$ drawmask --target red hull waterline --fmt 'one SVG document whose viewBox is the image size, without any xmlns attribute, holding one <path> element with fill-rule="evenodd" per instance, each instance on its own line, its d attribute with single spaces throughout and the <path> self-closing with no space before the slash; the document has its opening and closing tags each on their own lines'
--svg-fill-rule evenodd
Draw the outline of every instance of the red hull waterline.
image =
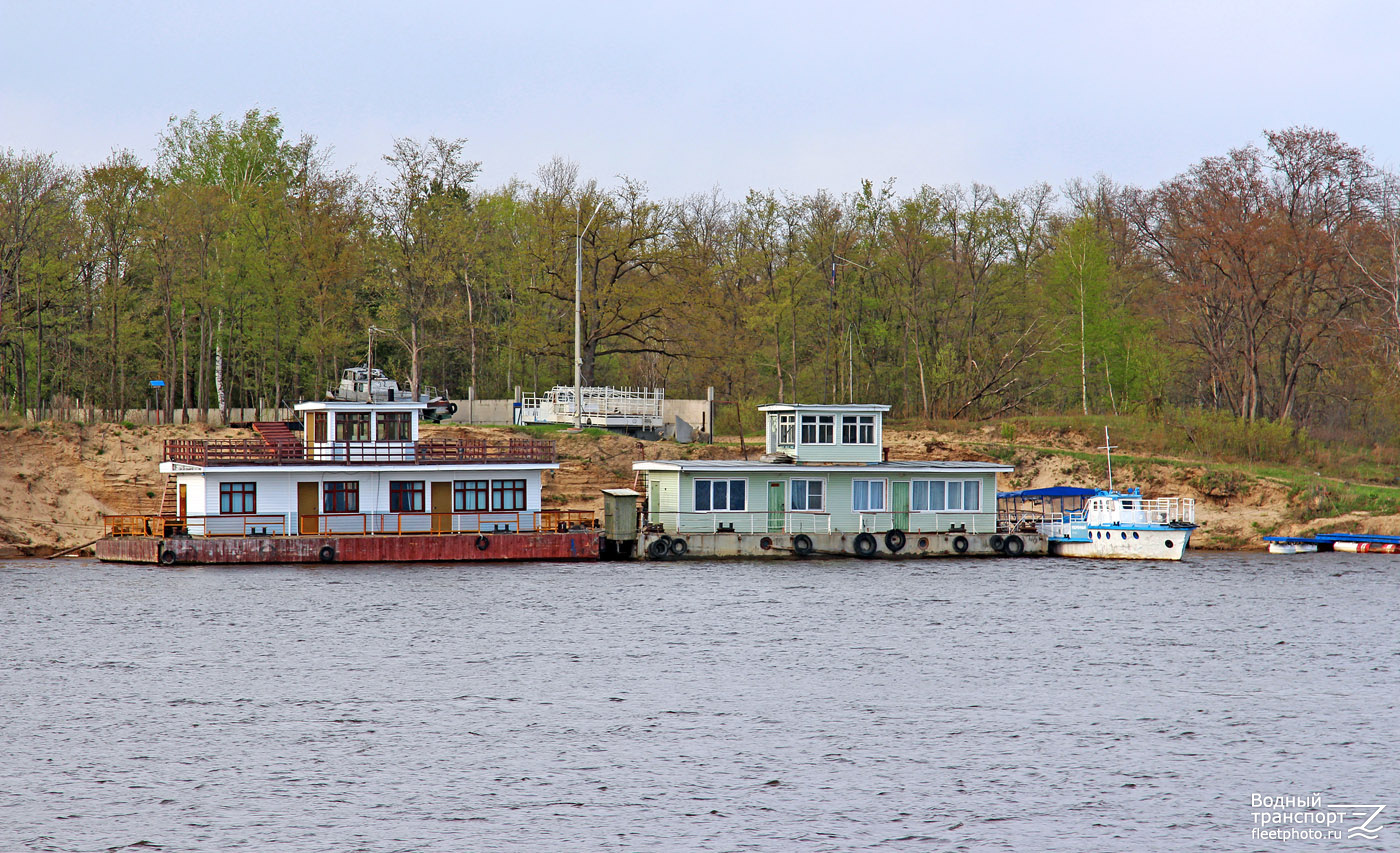
<svg viewBox="0 0 1400 853">
<path fill-rule="evenodd" d="M 174 565 L 207 564 L 364 563 L 412 562 L 475 562 L 557 560 L 590 561 L 599 559 L 601 536 L 596 530 L 570 533 L 494 533 L 479 537 L 473 534 L 380 536 L 166 538 L 133 536 L 103 538 L 96 543 L 96 556 L 101 561 Z M 479 547 L 478 538 L 485 538 L 485 548 Z"/>
</svg>

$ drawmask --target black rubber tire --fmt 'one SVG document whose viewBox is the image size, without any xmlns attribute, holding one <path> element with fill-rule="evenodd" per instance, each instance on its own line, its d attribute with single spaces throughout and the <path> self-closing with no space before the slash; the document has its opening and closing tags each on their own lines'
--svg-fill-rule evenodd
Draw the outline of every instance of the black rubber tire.
<svg viewBox="0 0 1400 853">
<path fill-rule="evenodd" d="M 806 534 L 799 533 L 792 538 L 792 550 L 798 556 L 804 557 L 813 553 L 814 547 L 811 538 Z"/>
<path fill-rule="evenodd" d="M 952 547 L 955 552 L 960 554 L 967 553 L 969 546 L 969 542 L 966 536 L 958 535 L 953 538 L 952 543 Z"/>
<path fill-rule="evenodd" d="M 669 548 L 670 554 L 675 557 L 684 557 L 688 552 L 688 543 L 683 538 L 676 538 L 671 541 Z"/>
<path fill-rule="evenodd" d="M 773 541 L 771 537 L 765 536 L 760 539 L 759 546 L 763 550 L 770 550 L 773 545 Z"/>
<path fill-rule="evenodd" d="M 659 560 L 664 559 L 668 556 L 670 544 L 666 537 L 662 537 L 650 542 L 647 547 L 647 555 L 650 559 Z"/>
<path fill-rule="evenodd" d="M 1006 538 L 999 534 L 993 534 L 989 539 L 989 545 L 994 552 L 1001 552 Z"/>
<path fill-rule="evenodd" d="M 453 403 L 449 403 L 446 408 L 447 416 L 455 415 L 458 410 L 457 404 Z"/>
<path fill-rule="evenodd" d="M 335 561 L 336 553 L 334 547 L 328 545 L 322 547 L 318 554 L 319 562 L 328 563 Z"/>
<path fill-rule="evenodd" d="M 475 546 L 478 551 L 486 551 L 490 546 L 490 538 L 484 535 L 479 535 L 475 541 Z"/>
<path fill-rule="evenodd" d="M 1015 535 L 1011 535 L 1006 537 L 1003 543 L 1003 552 L 1006 556 L 1013 557 L 1021 556 L 1025 550 L 1025 545 L 1021 537 Z"/>
<path fill-rule="evenodd" d="M 858 534 L 855 538 L 853 544 L 853 549 L 855 554 L 860 557 L 873 557 L 878 550 L 878 544 L 874 536 L 868 532 Z"/>
<path fill-rule="evenodd" d="M 897 553 L 905 546 L 907 539 L 906 534 L 901 530 L 897 529 L 893 529 L 885 533 L 884 540 L 887 549 L 892 553 Z"/>
<path fill-rule="evenodd" d="M 159 561 L 162 566 L 173 566 L 177 561 L 177 556 L 175 552 L 167 549 L 161 552 L 159 556 Z"/>
</svg>

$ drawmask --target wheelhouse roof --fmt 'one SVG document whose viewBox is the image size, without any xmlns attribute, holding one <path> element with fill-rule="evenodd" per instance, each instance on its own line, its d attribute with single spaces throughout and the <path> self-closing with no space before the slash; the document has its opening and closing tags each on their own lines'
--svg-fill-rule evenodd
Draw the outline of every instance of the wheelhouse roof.
<svg viewBox="0 0 1400 853">
<path fill-rule="evenodd" d="M 839 473 L 853 472 L 870 474 L 891 473 L 991 473 L 1012 472 L 1014 467 L 998 463 L 969 461 L 919 461 L 905 460 L 884 462 L 823 464 L 815 463 L 771 463 L 737 460 L 658 460 L 633 463 L 633 469 L 641 471 L 677 471 L 691 473 L 758 472 L 778 475 L 787 472 L 800 472 L 804 474 Z"/>
<path fill-rule="evenodd" d="M 1031 489 L 1017 491 L 999 492 L 997 496 L 1000 499 L 1025 499 L 1050 498 L 1081 497 L 1091 497 L 1101 493 L 1097 489 L 1073 487 L 1045 487 L 1047 488 Z"/>
<path fill-rule="evenodd" d="M 293 408 L 298 411 L 387 411 L 413 411 L 428 408 L 426 403 L 407 400 L 396 400 L 392 402 L 340 401 L 313 401 L 298 403 Z"/>
<path fill-rule="evenodd" d="M 793 404 L 779 403 L 777 404 L 767 404 L 757 407 L 759 411 L 768 412 L 808 411 L 815 412 L 857 412 L 880 413 L 887 412 L 891 407 L 886 404 Z"/>
</svg>

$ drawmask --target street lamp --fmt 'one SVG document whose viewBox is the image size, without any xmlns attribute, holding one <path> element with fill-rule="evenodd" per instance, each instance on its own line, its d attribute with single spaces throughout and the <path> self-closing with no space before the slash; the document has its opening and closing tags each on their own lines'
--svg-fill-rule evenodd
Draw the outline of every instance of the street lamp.
<svg viewBox="0 0 1400 853">
<path fill-rule="evenodd" d="M 582 429 L 581 418 L 582 403 L 581 394 L 582 387 L 581 380 L 581 292 L 582 270 L 582 235 L 590 227 L 602 204 L 597 205 L 587 224 L 579 231 L 577 227 L 581 215 L 582 199 L 580 199 L 578 212 L 576 216 L 576 273 L 575 302 L 575 338 L 574 367 L 575 405 L 574 430 Z"/>
</svg>

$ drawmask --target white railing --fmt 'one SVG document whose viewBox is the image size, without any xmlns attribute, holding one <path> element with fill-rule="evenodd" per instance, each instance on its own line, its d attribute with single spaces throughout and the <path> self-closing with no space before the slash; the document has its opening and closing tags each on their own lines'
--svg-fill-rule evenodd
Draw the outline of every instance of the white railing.
<svg viewBox="0 0 1400 853">
<path fill-rule="evenodd" d="M 581 419 L 585 424 L 631 426 L 660 429 L 663 424 L 664 389 L 634 388 L 616 388 L 599 386 L 581 388 Z M 573 386 L 556 386 L 543 395 L 526 395 L 521 399 L 521 423 L 572 423 L 579 408 L 576 404 Z"/>
<path fill-rule="evenodd" d="M 985 515 L 979 511 L 966 510 L 949 512 L 927 511 L 896 513 L 887 511 L 858 513 L 859 532 L 879 533 L 896 529 L 909 533 L 946 532 L 956 526 L 965 526 L 968 532 L 985 532 L 978 529 Z"/>
<path fill-rule="evenodd" d="M 652 512 L 645 517 L 649 523 L 662 525 L 666 532 L 697 533 L 713 533 L 728 532 L 748 534 L 779 533 L 832 533 L 831 515 L 826 513 L 801 512 Z"/>
</svg>

